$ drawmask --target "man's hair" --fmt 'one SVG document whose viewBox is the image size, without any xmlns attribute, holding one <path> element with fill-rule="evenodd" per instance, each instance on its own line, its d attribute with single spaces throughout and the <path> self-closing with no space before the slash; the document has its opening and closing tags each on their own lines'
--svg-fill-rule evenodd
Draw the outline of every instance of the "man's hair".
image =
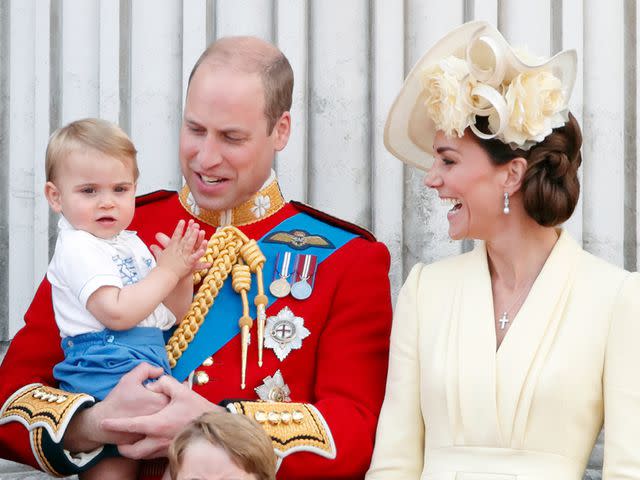
<svg viewBox="0 0 640 480">
<path fill-rule="evenodd" d="M 200 65 L 206 63 L 219 67 L 231 68 L 243 73 L 260 75 L 265 97 L 265 115 L 267 119 L 267 134 L 271 134 L 276 123 L 283 113 L 291 109 L 294 78 L 291 66 L 287 58 L 276 46 L 255 37 L 239 36 L 237 37 L 224 37 L 212 43 L 202 54 L 194 66 L 189 77 L 189 84 Z"/>
<path fill-rule="evenodd" d="M 175 480 L 182 464 L 185 450 L 195 441 L 204 440 L 217 447 L 222 448 L 236 465 L 247 473 L 255 475 L 257 480 L 275 480 L 276 457 L 270 439 L 258 423 L 247 417 L 224 412 L 208 412 L 193 421 L 181 432 L 174 439 L 169 449 L 169 462 L 171 478 Z"/>
<path fill-rule="evenodd" d="M 95 118 L 87 118 L 72 122 L 56 130 L 50 137 L 46 152 L 45 163 L 46 181 L 54 181 L 57 169 L 61 161 L 73 152 L 90 149 L 118 159 L 127 164 L 131 164 L 134 176 L 134 182 L 138 180 L 139 173 L 136 156 L 137 152 L 131 140 L 121 128 L 110 122 Z"/>
</svg>

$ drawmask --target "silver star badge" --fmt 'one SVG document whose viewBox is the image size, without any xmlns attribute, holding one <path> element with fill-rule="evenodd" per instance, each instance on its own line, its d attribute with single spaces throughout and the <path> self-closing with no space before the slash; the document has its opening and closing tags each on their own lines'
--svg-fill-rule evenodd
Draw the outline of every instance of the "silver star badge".
<svg viewBox="0 0 640 480">
<path fill-rule="evenodd" d="M 297 349 L 301 348 L 303 339 L 310 335 L 310 331 L 304 326 L 304 319 L 295 315 L 288 307 L 285 307 L 275 316 L 268 317 L 265 332 L 264 347 L 273 349 L 280 362 L 290 353 L 292 349 Z"/>
<path fill-rule="evenodd" d="M 273 376 L 268 376 L 263 379 L 263 384 L 255 388 L 255 390 L 260 400 L 271 402 L 290 402 L 290 389 L 285 383 L 280 370 L 277 370 Z"/>
</svg>

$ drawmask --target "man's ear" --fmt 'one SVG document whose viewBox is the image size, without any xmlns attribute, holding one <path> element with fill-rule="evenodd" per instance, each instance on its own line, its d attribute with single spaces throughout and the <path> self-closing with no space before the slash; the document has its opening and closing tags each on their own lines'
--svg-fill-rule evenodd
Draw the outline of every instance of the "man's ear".
<svg viewBox="0 0 640 480">
<path fill-rule="evenodd" d="M 507 174 L 504 183 L 504 191 L 512 194 L 520 190 L 528 165 L 527 160 L 522 157 L 517 157 L 509 161 L 510 162 L 505 165 Z"/>
<path fill-rule="evenodd" d="M 61 203 L 60 192 L 53 182 L 49 181 L 45 183 L 44 193 L 46 198 L 52 210 L 56 213 L 62 213 L 62 207 Z"/>
<path fill-rule="evenodd" d="M 272 134 L 275 135 L 275 140 L 274 144 L 276 151 L 280 151 L 284 149 L 287 145 L 290 134 L 291 128 L 291 116 L 289 111 L 283 113 L 277 121 L 274 127 Z"/>
</svg>

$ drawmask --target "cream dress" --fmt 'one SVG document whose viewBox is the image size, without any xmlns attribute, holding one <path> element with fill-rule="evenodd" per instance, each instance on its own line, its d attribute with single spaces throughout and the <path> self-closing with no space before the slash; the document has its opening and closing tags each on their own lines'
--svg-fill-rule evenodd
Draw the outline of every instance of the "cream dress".
<svg viewBox="0 0 640 480">
<path fill-rule="evenodd" d="M 604 420 L 605 440 L 603 480 L 640 478 L 640 277 L 610 265 L 582 250 L 567 232 L 563 231 L 497 352 L 491 286 L 485 246 L 481 244 L 472 252 L 429 265 L 415 265 L 400 293 L 394 318 L 389 374 L 372 463 L 366 479 L 491 480 L 581 480 L 590 453 Z"/>
</svg>

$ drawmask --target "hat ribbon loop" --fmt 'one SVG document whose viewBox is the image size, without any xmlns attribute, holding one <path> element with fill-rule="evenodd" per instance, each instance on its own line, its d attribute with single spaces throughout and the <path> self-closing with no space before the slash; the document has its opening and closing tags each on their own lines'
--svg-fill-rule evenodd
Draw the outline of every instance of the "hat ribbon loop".
<svg viewBox="0 0 640 480">
<path fill-rule="evenodd" d="M 494 110 L 498 116 L 499 124 L 498 129 L 491 134 L 483 133 L 475 126 L 475 122 L 470 123 L 470 128 L 476 136 L 482 139 L 491 139 L 501 134 L 507 125 L 509 114 L 508 108 L 503 96 L 494 88 L 487 85 L 479 84 L 472 89 L 471 97 L 479 97 L 485 100 L 490 105 L 487 107 L 476 107 L 471 103 L 471 108 L 474 114 L 478 115 L 487 116 Z"/>
<path fill-rule="evenodd" d="M 494 87 L 500 86 L 504 79 L 507 67 L 504 49 L 495 39 L 489 36 L 480 36 L 481 30 L 473 37 L 466 50 L 466 60 L 469 66 L 470 73 L 479 81 Z"/>
</svg>

